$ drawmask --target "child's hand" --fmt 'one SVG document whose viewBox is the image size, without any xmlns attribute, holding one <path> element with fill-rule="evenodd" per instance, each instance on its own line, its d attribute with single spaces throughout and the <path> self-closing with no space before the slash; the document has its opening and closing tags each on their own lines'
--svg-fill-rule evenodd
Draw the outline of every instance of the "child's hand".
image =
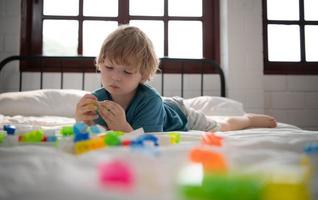
<svg viewBox="0 0 318 200">
<path fill-rule="evenodd" d="M 82 121 L 85 123 L 89 125 L 93 125 L 94 124 L 93 120 L 98 118 L 98 115 L 96 114 L 97 108 L 97 99 L 94 95 L 90 94 L 85 94 L 76 105 L 76 110 L 75 115 L 76 121 Z"/>
<path fill-rule="evenodd" d="M 107 125 L 110 130 L 118 130 L 126 132 L 130 132 L 134 130 L 133 129 L 127 121 L 124 109 L 118 104 L 115 102 L 105 100 L 107 101 L 99 102 L 98 107 L 99 105 L 99 113 L 104 120 L 106 121 Z"/>
</svg>

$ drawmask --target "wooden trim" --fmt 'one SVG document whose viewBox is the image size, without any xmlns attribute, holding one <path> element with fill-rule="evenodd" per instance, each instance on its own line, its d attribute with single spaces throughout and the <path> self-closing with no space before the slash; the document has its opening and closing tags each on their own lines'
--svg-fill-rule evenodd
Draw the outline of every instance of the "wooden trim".
<svg viewBox="0 0 318 200">
<path fill-rule="evenodd" d="M 203 17 L 204 25 L 203 23 L 204 29 L 203 37 L 204 39 L 204 52 L 203 54 L 205 58 L 213 59 L 218 63 L 220 63 L 220 28 L 219 7 L 219 1 L 217 0 L 204 0 L 203 3 Z M 208 35 L 211 34 L 213 35 Z"/>
<path fill-rule="evenodd" d="M 47 59 L 42 59 L 39 61 L 20 61 L 24 63 L 24 64 L 20 66 L 20 71 L 23 72 L 82 72 L 96 72 L 95 61 L 95 57 L 83 57 L 86 59 L 78 61 L 70 59 L 68 60 L 67 58 L 62 60 L 58 58 L 51 57 Z M 185 64 L 187 63 L 179 64 L 181 63 L 173 60 L 174 59 L 165 60 L 161 62 L 160 67 L 162 71 L 166 74 L 177 74 L 181 73 L 188 74 L 202 74 L 200 73 L 208 74 L 212 74 L 216 73 L 215 69 L 211 68 L 208 63 L 204 64 L 195 63 Z"/>
<path fill-rule="evenodd" d="M 42 23 L 44 19 L 70 19 L 79 21 L 78 46 L 78 55 L 82 55 L 83 51 L 83 43 L 82 26 L 83 20 L 93 20 L 118 21 L 119 24 L 127 24 L 132 19 L 157 20 L 162 20 L 164 23 L 164 56 L 168 56 L 168 24 L 169 20 L 195 20 L 204 21 L 203 26 L 203 54 L 204 58 L 212 59 L 219 63 L 220 63 L 220 38 L 219 27 L 220 23 L 219 12 L 219 0 L 202 0 L 203 4 L 203 17 L 186 17 L 168 16 L 168 0 L 164 0 L 164 16 L 129 16 L 129 0 L 119 0 L 119 13 L 118 17 L 107 17 L 87 16 L 83 16 L 83 0 L 79 1 L 79 7 L 80 11 L 78 16 L 63 16 L 43 15 L 43 0 L 30 0 L 21 2 L 21 50 L 20 55 L 24 56 L 33 55 L 42 55 Z M 24 61 L 19 63 L 22 71 L 42 71 L 41 65 L 33 63 L 27 63 L 30 61 Z M 83 68 L 80 64 L 76 65 L 73 61 L 65 61 L 67 65 L 73 66 L 66 70 L 72 72 L 82 72 Z M 180 67 L 175 65 L 169 61 L 167 61 L 167 67 L 168 73 L 180 73 Z M 189 65 L 185 67 L 185 73 L 199 73 L 195 65 Z M 95 71 L 94 63 L 84 63 L 82 64 L 88 68 L 84 71 Z M 44 70 L 51 71 L 57 71 L 60 69 L 55 67 L 53 63 L 42 63 L 44 65 L 49 64 L 50 67 Z M 215 73 L 210 69 L 206 69 L 203 73 Z M 58 62 L 57 60 L 53 62 Z M 46 62 L 50 61 L 42 61 Z"/>
<path fill-rule="evenodd" d="M 119 5 L 118 18 L 118 23 L 121 24 L 128 24 L 129 22 L 129 0 L 118 0 Z"/>
<path fill-rule="evenodd" d="M 215 35 L 211 36 L 213 37 L 214 44 L 213 42 L 213 47 L 212 49 L 214 50 L 213 55 L 214 55 L 213 58 L 217 63 L 220 63 L 220 9 L 219 0 L 214 0 L 212 1 L 213 3 L 213 26 L 214 30 L 210 32 Z"/>
<path fill-rule="evenodd" d="M 83 55 L 83 19 L 84 21 L 83 16 L 83 0 L 79 0 L 79 14 L 78 18 L 79 16 L 78 23 L 78 46 L 77 51 L 78 55 Z"/>
<path fill-rule="evenodd" d="M 169 33 L 168 18 L 168 0 L 164 0 L 164 19 L 163 17 L 164 25 L 164 56 L 168 56 L 169 54 L 169 50 L 168 46 L 169 36 L 168 31 Z"/>
<path fill-rule="evenodd" d="M 163 19 L 170 20 L 178 20 L 195 21 L 201 21 L 202 19 L 202 17 L 192 17 L 170 16 L 130 16 L 130 19 L 133 20 L 165 20 Z"/>
<path fill-rule="evenodd" d="M 33 0 L 33 6 L 32 13 L 33 11 L 32 24 L 32 30 L 31 35 L 32 47 L 31 49 L 32 53 L 36 54 L 42 54 L 42 41 L 43 43 L 42 33 L 43 25 L 42 27 L 43 22 L 42 19 L 43 1 L 35 0 Z"/>
<path fill-rule="evenodd" d="M 42 6 L 42 1 L 32 0 L 28 0 L 30 1 L 21 1 L 21 29 L 20 50 L 20 54 L 23 55 L 28 55 L 32 54 L 34 55 L 38 55 L 42 54 L 42 36 L 41 32 L 42 28 L 42 18 L 41 13 L 43 5 Z"/>
<path fill-rule="evenodd" d="M 27 28 L 32 26 L 32 20 L 31 22 L 32 16 L 32 10 L 31 1 L 21 1 L 21 21 L 20 38 L 21 36 L 20 43 L 20 54 L 23 55 L 27 55 L 31 53 L 30 44 L 29 46 L 29 41 L 31 41 L 31 37 L 30 30 L 31 29 Z"/>
<path fill-rule="evenodd" d="M 305 63 L 299 62 L 266 62 L 264 65 L 264 74 L 282 74 L 301 75 L 317 75 L 318 73 L 318 62 L 309 62 Z"/>
<path fill-rule="evenodd" d="M 263 56 L 264 70 L 265 73 L 266 69 L 265 64 L 268 60 L 268 39 L 267 30 L 268 32 L 267 25 L 267 5 L 266 1 L 268 0 L 262 0 L 262 9 L 263 25 Z"/>
<path fill-rule="evenodd" d="M 318 25 L 318 21 L 304 21 L 304 0 L 299 0 L 299 20 L 289 20 L 291 21 L 283 20 L 267 20 L 267 0 L 262 0 L 263 20 L 263 38 L 264 70 L 264 74 L 281 74 L 304 75 L 318 75 L 318 62 L 306 62 L 305 41 L 305 31 L 304 29 L 305 25 Z M 301 62 L 273 62 L 268 60 L 268 42 L 267 25 L 269 24 L 274 24 L 291 25 L 296 24 L 294 25 L 299 25 L 300 29 L 300 44 Z"/>
<path fill-rule="evenodd" d="M 299 20 L 300 24 L 299 29 L 300 27 L 300 51 L 301 61 L 305 61 L 306 60 L 305 43 L 305 30 L 304 26 L 305 28 L 304 11 L 304 2 L 303 0 L 299 0 L 299 18 L 300 18 Z"/>
</svg>

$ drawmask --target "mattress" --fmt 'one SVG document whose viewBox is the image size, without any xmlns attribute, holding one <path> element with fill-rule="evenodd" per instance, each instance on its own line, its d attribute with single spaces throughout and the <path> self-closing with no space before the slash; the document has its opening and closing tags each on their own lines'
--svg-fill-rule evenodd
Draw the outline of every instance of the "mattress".
<svg viewBox="0 0 318 200">
<path fill-rule="evenodd" d="M 63 127 L 71 127 L 75 124 L 74 115 L 74 104 L 88 91 L 66 90 L 38 90 L 32 91 L 0 94 L 0 131 L 3 131 L 5 125 L 15 126 L 17 134 L 4 138 L 0 145 L 0 199 L 33 199 L 104 199 L 165 199 L 169 200 L 182 199 L 260 199 L 264 200 L 289 199 L 318 199 L 317 169 L 318 165 L 318 131 L 312 131 L 304 130 L 292 125 L 281 123 L 275 128 L 257 128 L 225 132 L 205 133 L 201 131 L 144 133 L 140 130 L 121 136 L 122 145 L 102 147 L 76 154 L 74 137 L 59 137 L 57 142 L 21 142 L 18 138 L 35 130 L 42 130 L 48 135 L 57 135 L 61 136 L 60 132 Z M 221 120 L 225 117 L 245 114 L 242 103 L 233 100 L 219 97 L 198 97 L 185 100 L 186 104 L 216 120 Z M 159 143 L 145 142 L 144 148 L 135 148 L 134 144 L 141 135 L 147 135 L 151 138 L 156 138 Z"/>
<path fill-rule="evenodd" d="M 148 146 L 147 150 L 138 150 L 124 146 L 106 147 L 76 155 L 68 149 L 74 144 L 72 140 L 65 139 L 58 145 L 47 142 L 36 143 L 8 142 L 3 142 L 0 147 L 0 199 L 86 199 L 90 198 L 99 199 L 183 199 L 187 197 L 181 190 L 182 186 L 182 171 L 193 164 L 189 158 L 189 152 L 195 148 L 202 146 L 202 136 L 205 132 L 197 131 L 189 131 L 187 132 L 178 132 L 180 139 L 179 143 L 170 144 L 167 132 L 153 133 L 159 140 L 159 147 Z M 305 171 L 300 162 L 304 156 L 304 147 L 309 144 L 318 143 L 318 132 L 303 130 L 291 125 L 279 123 L 277 128 L 269 129 L 262 128 L 225 132 L 217 132 L 213 134 L 222 139 L 222 145 L 204 145 L 207 150 L 221 154 L 226 162 L 228 171 L 244 174 L 260 174 L 264 176 L 287 177 L 305 177 Z M 40 128 L 50 132 L 58 131 L 63 126 L 74 124 L 74 118 L 51 116 L 32 117 L 28 116 L 0 116 L 1 125 L 10 123 L 15 126 L 20 133 Z M 104 163 L 123 163 L 132 169 L 133 179 L 130 188 L 105 185 L 101 184 L 100 177 L 100 167 Z M 309 188 L 317 189 L 317 183 L 311 180 Z M 196 172 L 191 170 L 187 177 Z M 317 192 L 312 196 L 317 200 Z"/>
</svg>

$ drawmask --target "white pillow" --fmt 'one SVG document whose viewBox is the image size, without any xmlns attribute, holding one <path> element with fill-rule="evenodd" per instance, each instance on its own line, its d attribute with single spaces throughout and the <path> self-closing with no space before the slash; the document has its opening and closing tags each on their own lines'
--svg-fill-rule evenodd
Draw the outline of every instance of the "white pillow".
<svg viewBox="0 0 318 200">
<path fill-rule="evenodd" d="M 184 100 L 184 103 L 189 106 L 196 110 L 203 112 L 205 115 L 210 116 L 239 116 L 245 114 L 245 112 L 243 108 L 243 104 L 237 101 L 227 98 L 221 97 L 202 96 Z"/>
<path fill-rule="evenodd" d="M 14 116 L 12 115 L 34 116 L 38 116 L 49 115 L 53 116 L 74 117 L 75 107 L 80 98 L 85 94 L 90 92 L 86 91 L 67 89 L 44 89 L 42 90 L 37 90 L 18 92 L 12 92 L 4 93 L 0 94 L 0 114 L 5 115 Z"/>
</svg>

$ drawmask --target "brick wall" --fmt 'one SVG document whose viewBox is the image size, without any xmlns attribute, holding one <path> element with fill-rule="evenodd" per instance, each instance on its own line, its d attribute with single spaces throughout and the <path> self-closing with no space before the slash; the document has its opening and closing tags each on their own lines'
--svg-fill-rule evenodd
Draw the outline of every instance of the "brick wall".
<svg viewBox="0 0 318 200">
<path fill-rule="evenodd" d="M 275 116 L 282 122 L 290 123 L 306 129 L 314 130 L 318 130 L 318 76 L 265 76 L 265 113 L 271 114 Z"/>
</svg>

